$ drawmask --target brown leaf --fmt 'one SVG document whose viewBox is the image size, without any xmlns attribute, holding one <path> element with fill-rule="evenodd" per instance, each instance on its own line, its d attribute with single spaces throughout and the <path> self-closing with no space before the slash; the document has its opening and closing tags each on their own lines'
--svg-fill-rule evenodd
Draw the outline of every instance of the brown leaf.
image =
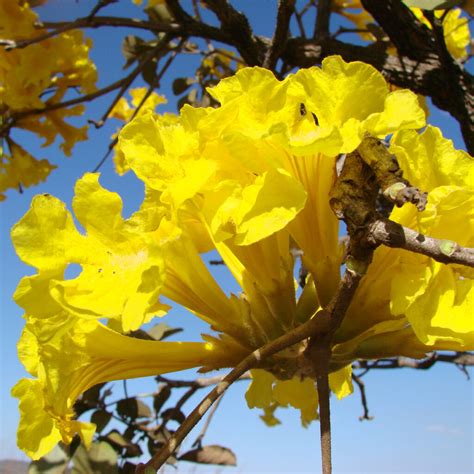
<svg viewBox="0 0 474 474">
<path fill-rule="evenodd" d="M 207 445 L 200 448 L 188 451 L 179 457 L 179 460 L 184 460 L 197 463 L 233 466 L 237 466 L 237 460 L 235 454 L 228 448 L 217 445 Z"/>
</svg>

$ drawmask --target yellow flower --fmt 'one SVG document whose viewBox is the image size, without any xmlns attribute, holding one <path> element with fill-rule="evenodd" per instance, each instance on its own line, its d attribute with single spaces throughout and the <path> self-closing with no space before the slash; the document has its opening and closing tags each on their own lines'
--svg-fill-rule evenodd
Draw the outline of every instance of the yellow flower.
<svg viewBox="0 0 474 474">
<path fill-rule="evenodd" d="M 154 92 L 151 93 L 142 104 L 148 89 L 144 87 L 132 89 L 129 92 L 132 97 L 132 106 L 131 108 L 126 98 L 122 97 L 118 101 L 113 108 L 109 116 L 123 121 L 128 122 L 134 114 L 137 107 L 141 104 L 141 108 L 136 115 L 141 115 L 147 112 L 154 112 L 157 106 L 163 104 L 167 103 L 166 98 Z M 115 165 L 116 172 L 122 176 L 130 169 L 120 150 L 116 150 L 113 160 Z"/>
<path fill-rule="evenodd" d="M 52 165 L 45 159 L 41 160 L 36 159 L 20 146 L 12 140 L 8 140 L 11 156 L 0 152 L 0 201 L 5 199 L 4 191 L 11 189 L 26 188 L 46 180 L 51 171 L 57 167 Z"/>
<path fill-rule="evenodd" d="M 136 342 L 102 327 L 97 321 L 106 317 L 111 327 L 119 331 L 132 330 L 167 309 L 158 302 L 160 294 L 183 306 L 210 325 L 213 334 L 203 336 L 208 343 L 188 358 L 178 349 L 163 349 L 163 366 L 153 366 L 155 371 L 180 370 L 169 365 L 169 360 L 186 361 L 183 367 L 202 366 L 205 371 L 235 364 L 252 351 L 310 319 L 335 296 L 343 257 L 338 241 L 338 222 L 329 208 L 329 191 L 334 181 L 337 155 L 355 150 L 367 132 L 381 138 L 394 134 L 390 144 L 409 180 L 432 195 L 427 211 L 417 214 L 410 206 L 394 210 L 391 219 L 436 237 L 466 242 L 468 220 L 452 211 L 458 205 L 470 213 L 469 176 L 473 164 L 429 126 L 421 136 L 416 130 L 424 126 L 425 115 L 413 93 L 401 90 L 391 92 L 380 73 L 364 63 L 345 63 L 339 56 L 325 59 L 322 68 L 305 69 L 280 82 L 267 70 L 247 67 L 209 91 L 222 105 L 215 109 L 194 109 L 186 105 L 175 119 L 157 117 L 150 111 L 139 115 L 120 132 L 118 147 L 128 165 L 147 186 L 142 207 L 128 220 L 122 220 L 120 197 L 99 187 L 97 175 L 87 175 L 78 182 L 72 208 L 87 234 L 79 234 L 63 204 L 49 196 L 36 197 L 28 214 L 14 227 L 12 237 L 20 258 L 39 269 L 39 274 L 22 279 L 14 298 L 25 310 L 29 327 L 37 323 L 38 348 L 71 332 L 90 330 L 132 349 Z M 465 350 L 473 347 L 468 308 L 471 284 L 468 273 L 458 267 L 441 267 L 426 257 L 395 249 L 380 248 L 333 342 L 329 385 L 339 399 L 351 393 L 351 363 L 358 358 L 377 358 L 401 355 L 420 358 L 432 349 Z M 301 411 L 303 425 L 317 417 L 317 395 L 309 368 L 301 364 L 304 342 L 274 355 L 255 370 L 247 396 L 248 405 L 263 408 L 266 423 L 279 423 L 274 413 L 278 407 L 293 406 Z M 237 295 L 226 295 L 211 275 L 200 254 L 217 249 L 242 291 Z M 21 428 L 37 449 L 49 418 L 72 420 L 72 403 L 84 387 L 68 390 L 68 412 L 55 406 L 32 433 L 23 420 Z M 301 295 L 297 291 L 294 276 L 297 253 L 310 272 Z M 67 279 L 63 273 L 70 263 L 79 263 L 83 270 L 77 278 Z M 42 391 L 57 369 L 46 368 L 36 383 Z M 104 375 L 104 380 L 136 376 L 127 371 Z M 23 405 L 30 406 L 26 389 L 16 389 Z M 94 349 L 80 352 L 94 367 Z M 23 361 L 31 373 L 34 363 Z M 444 309 L 453 307 L 453 318 Z M 51 366 L 60 362 L 51 355 Z"/>
<path fill-rule="evenodd" d="M 53 333 L 44 330 L 44 321 L 29 317 L 18 345 L 20 359 L 33 377 L 20 380 L 12 390 L 12 395 L 20 399 L 20 426 L 18 432 L 18 446 L 33 459 L 37 459 L 48 453 L 59 441 L 69 444 L 76 433 L 80 435 L 85 445 L 89 446 L 95 430 L 95 424 L 75 421 L 73 406 L 79 395 L 89 388 L 97 384 L 118 379 L 148 376 L 181 370 L 197 366 L 204 366 L 217 357 L 212 344 L 150 341 L 136 339 L 119 334 L 96 321 L 71 316 L 62 318 L 61 325 L 57 324 Z M 229 363 L 225 356 L 221 354 L 222 363 Z"/>
<path fill-rule="evenodd" d="M 328 302 L 338 282 L 341 255 L 337 240 L 337 221 L 328 204 L 328 193 L 333 181 L 336 155 L 356 149 L 366 131 L 382 137 L 398 129 L 422 127 L 425 116 L 414 94 L 405 90 L 390 92 L 382 76 L 370 66 L 360 63 L 345 63 L 338 56 L 324 60 L 322 68 L 303 70 L 280 83 L 270 71 L 258 68 L 241 69 L 235 76 L 221 81 L 210 93 L 222 104 L 218 110 L 182 108 L 180 123 L 168 125 L 151 115 L 144 115 L 126 126 L 120 134 L 118 148 L 134 171 L 148 186 L 161 192 L 161 201 L 175 210 L 192 202 L 200 209 L 216 243 L 231 238 L 239 246 L 249 245 L 289 225 L 290 234 L 304 253 L 303 260 L 317 284 L 319 297 L 323 305 Z M 372 98 L 361 107 L 359 99 L 360 94 Z M 202 195 L 210 197 L 202 201 Z"/>
<path fill-rule="evenodd" d="M 221 81 L 210 93 L 222 106 L 217 109 L 194 109 L 184 106 L 178 122 L 168 123 L 150 114 L 145 114 L 129 123 L 120 134 L 118 147 L 132 169 L 156 195 L 156 199 L 167 208 L 180 227 L 181 212 L 185 212 L 202 225 L 243 291 L 250 310 L 250 319 L 239 318 L 232 309 L 215 313 L 209 321 L 215 329 L 222 327 L 222 314 L 233 315 L 230 319 L 246 330 L 222 329 L 245 346 L 253 348 L 284 333 L 312 316 L 320 306 L 328 303 L 338 284 L 342 256 L 338 242 L 338 222 L 328 205 L 328 194 L 333 182 L 337 154 L 355 149 L 366 132 L 382 137 L 401 129 L 419 128 L 424 125 L 425 115 L 413 93 L 403 90 L 391 92 L 381 75 L 369 66 L 359 63 L 346 64 L 338 57 L 326 59 L 322 69 L 314 68 L 300 72 L 279 83 L 268 70 L 256 68 L 241 70 L 233 77 Z M 312 275 L 299 301 L 296 297 L 293 275 L 294 262 L 290 249 L 296 245 L 303 251 L 303 260 Z M 200 315 L 207 311 L 203 308 L 182 299 L 180 303 Z M 361 94 L 372 99 L 361 108 L 359 98 Z M 272 398 L 264 408 L 278 406 L 278 400 Z M 286 367 L 286 377 L 292 378 L 294 367 Z M 343 369 L 349 362 L 335 362 L 335 368 Z M 345 387 L 350 383 L 350 371 L 345 370 Z M 218 297 L 205 297 L 207 305 Z M 176 294 L 168 293 L 169 298 L 176 300 Z"/>
<path fill-rule="evenodd" d="M 126 221 L 121 217 L 122 203 L 119 195 L 105 190 L 98 184 L 98 174 L 87 174 L 77 184 L 73 207 L 77 218 L 87 233 L 86 237 L 77 231 L 71 216 L 62 203 L 49 195 L 35 196 L 30 211 L 12 228 L 12 238 L 17 252 L 22 260 L 38 269 L 38 275 L 24 278 L 20 284 L 17 294 L 30 286 L 40 284 L 41 280 L 47 281 L 48 292 L 65 311 L 88 317 L 106 317 L 112 320 L 125 331 L 134 330 L 155 315 L 161 315 L 166 307 L 159 303 L 158 298 L 163 278 L 163 265 L 159 244 L 150 240 L 132 220 Z M 77 277 L 69 280 L 63 275 L 69 264 L 80 264 L 83 272 Z"/>
<path fill-rule="evenodd" d="M 29 46 L 25 48 L 10 51 L 0 50 L 0 82 L 3 86 L 0 90 L 0 99 L 12 112 L 32 108 L 40 108 L 44 107 L 45 102 L 41 97 L 44 91 L 52 87 L 65 90 L 69 87 L 78 87 L 84 93 L 92 92 L 95 88 L 97 74 L 95 66 L 89 59 L 89 51 L 92 45 L 91 40 L 85 40 L 81 31 L 74 30 Z M 43 29 L 33 26 L 38 20 L 37 15 L 32 11 L 27 3 L 20 5 L 17 0 L 6 0 L 0 4 L 0 28 L 5 39 L 16 41 L 25 40 L 46 33 Z"/>
<path fill-rule="evenodd" d="M 28 46 L 7 51 L 3 48 L 0 49 L 0 98 L 2 118 L 8 118 L 16 113 L 32 109 L 42 109 L 60 103 L 69 88 L 76 88 L 86 94 L 94 91 L 97 78 L 96 66 L 89 60 L 89 52 L 92 46 L 91 40 L 85 39 L 81 31 L 73 30 Z M 83 114 L 84 106 L 76 106 L 24 117 L 16 121 L 15 126 L 32 132 L 45 139 L 44 147 L 52 144 L 59 133 L 65 141 L 60 145 L 65 154 L 69 156 L 73 147 L 76 142 L 87 138 L 87 126 L 78 128 L 66 122 L 64 118 Z M 43 34 L 47 31 L 34 26 L 38 19 L 37 15 L 30 9 L 30 2 L 20 2 L 16 0 L 0 1 L 0 30 L 3 38 L 13 41 L 29 40 Z M 41 176 L 32 177 L 32 166 L 25 170 L 25 176 L 20 177 L 20 182 L 34 184 L 44 179 L 52 168 L 50 164 L 47 172 L 43 161 L 40 161 L 42 169 Z M 18 181 L 18 175 L 1 178 L 11 182 Z M 3 173 L 8 169 L 14 173 L 13 167 L 3 167 Z M 24 151 L 21 166 L 25 165 Z M 31 157 L 30 162 L 38 161 Z M 16 166 L 16 173 L 21 167 Z"/>
</svg>

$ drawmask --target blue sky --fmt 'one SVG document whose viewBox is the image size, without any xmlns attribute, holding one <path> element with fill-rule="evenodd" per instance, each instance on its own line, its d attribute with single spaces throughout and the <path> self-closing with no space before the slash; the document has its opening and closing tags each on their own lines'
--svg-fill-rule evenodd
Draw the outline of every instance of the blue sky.
<svg viewBox="0 0 474 474">
<path fill-rule="evenodd" d="M 358 422 L 361 409 L 358 393 L 341 401 L 332 400 L 335 473 L 361 472 L 448 473 L 474 471 L 473 448 L 473 387 L 456 367 L 439 364 L 429 371 L 397 370 L 370 372 L 365 379 L 370 409 L 375 418 L 372 422 Z M 45 192 L 55 195 L 70 205 L 75 181 L 84 173 L 92 170 L 101 158 L 118 123 L 113 120 L 100 130 L 89 128 L 90 141 L 76 145 L 71 158 L 63 157 L 55 146 L 43 150 L 31 135 L 18 133 L 14 136 L 35 156 L 47 158 L 58 166 L 47 182 L 20 195 L 15 192 L 8 193 L 8 199 L 0 205 L 1 271 L 0 285 L 1 295 L 1 389 L 0 458 L 23 458 L 15 446 L 15 432 L 18 419 L 17 402 L 9 397 L 9 390 L 25 373 L 17 360 L 15 345 L 22 328 L 21 310 L 13 302 L 11 296 L 20 278 L 34 271 L 20 262 L 14 253 L 9 236 L 9 229 L 26 211 L 33 195 Z M 279 472 L 318 472 L 320 464 L 319 445 L 319 425 L 315 423 L 307 429 L 301 428 L 298 413 L 289 409 L 281 412 L 282 425 L 269 429 L 259 419 L 259 411 L 247 409 L 244 397 L 247 382 L 239 382 L 225 397 L 205 439 L 205 443 L 225 445 L 232 448 L 238 457 L 238 467 L 225 469 L 210 467 L 196 468 L 183 462 L 179 472 L 219 472 L 242 473 Z M 120 78 L 123 61 L 120 52 L 120 44 L 124 35 L 137 32 L 110 28 L 106 30 L 90 30 L 86 33 L 94 39 L 93 58 L 99 68 L 99 87 L 108 84 Z M 143 185 L 130 173 L 121 178 L 115 175 L 110 159 L 101 169 L 101 185 L 120 193 L 124 200 L 124 214 L 128 215 L 138 207 L 143 195 Z M 84 16 L 96 2 L 88 0 L 50 0 L 47 5 L 38 9 L 42 19 L 53 21 Z M 248 0 L 234 3 L 248 14 L 258 34 L 271 35 L 276 1 L 270 0 L 255 2 Z M 161 91 L 170 101 L 160 111 L 175 111 L 171 85 L 171 78 L 191 74 L 198 58 L 187 56 L 176 61 L 162 83 Z M 196 340 L 205 326 L 178 307 L 165 320 L 169 325 L 186 327 L 182 340 Z M 429 122 L 443 128 L 444 134 L 462 148 L 463 144 L 457 125 L 446 113 L 434 110 Z M 122 0 L 108 9 L 111 14 L 140 17 L 140 9 L 131 4 L 131 0 Z M 107 95 L 88 107 L 87 118 L 99 119 L 114 95 Z M 151 391 L 155 386 L 153 382 L 138 380 L 129 383 L 129 393 Z M 217 269 L 219 281 L 228 289 L 233 285 L 221 269 Z M 121 397 L 121 383 L 115 383 L 116 395 Z M 197 431 L 189 437 L 192 443 Z M 197 399 L 186 407 L 191 409 Z M 143 85 L 138 81 L 134 86 Z"/>
</svg>

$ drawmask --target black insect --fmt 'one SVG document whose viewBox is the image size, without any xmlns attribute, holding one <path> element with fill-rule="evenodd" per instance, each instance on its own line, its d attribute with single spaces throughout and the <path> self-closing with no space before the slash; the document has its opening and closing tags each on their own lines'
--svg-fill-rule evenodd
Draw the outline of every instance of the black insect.
<svg viewBox="0 0 474 474">
<path fill-rule="evenodd" d="M 300 103 L 300 114 L 301 116 L 305 116 L 307 114 L 307 110 L 305 105 L 303 104 L 305 103 Z M 311 114 L 313 118 L 314 122 L 317 126 L 319 126 L 319 122 L 317 117 L 316 114 L 312 112 Z"/>
</svg>

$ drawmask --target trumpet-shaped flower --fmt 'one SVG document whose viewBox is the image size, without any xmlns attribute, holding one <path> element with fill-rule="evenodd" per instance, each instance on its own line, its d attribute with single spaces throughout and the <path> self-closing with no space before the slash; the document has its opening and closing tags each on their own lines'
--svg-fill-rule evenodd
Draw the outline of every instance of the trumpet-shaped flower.
<svg viewBox="0 0 474 474">
<path fill-rule="evenodd" d="M 322 68 L 310 68 L 279 82 L 270 72 L 259 68 L 244 68 L 209 91 L 222 105 L 215 109 L 183 108 L 178 119 L 162 119 L 148 112 L 135 117 L 120 133 L 118 147 L 130 167 L 146 185 L 146 196 L 142 206 L 129 220 L 122 220 L 120 197 L 99 187 L 97 175 L 87 175 L 78 182 L 72 208 L 87 234 L 78 232 L 63 204 L 49 196 L 36 197 L 28 214 L 13 229 L 13 240 L 21 259 L 39 269 L 38 275 L 22 279 L 14 297 L 25 310 L 29 327 L 38 324 L 47 335 L 37 345 L 44 349 L 50 341 L 88 329 L 109 336 L 132 351 L 135 341 L 101 326 L 96 320 L 109 318 L 111 327 L 127 332 L 167 310 L 157 299 L 162 294 L 207 322 L 214 333 L 203 336 L 208 343 L 187 359 L 176 346 L 168 352 L 179 362 L 173 369 L 163 345 L 163 366 L 152 365 L 157 372 L 196 365 L 208 370 L 234 364 L 254 350 L 312 318 L 335 296 L 343 253 L 338 241 L 338 221 L 329 208 L 329 192 L 335 178 L 337 155 L 355 150 L 367 132 L 381 138 L 394 134 L 390 145 L 408 179 L 432 195 L 427 209 L 418 215 L 410 207 L 394 210 L 391 219 L 424 233 L 465 243 L 467 220 L 452 211 L 457 206 L 464 206 L 468 216 L 470 158 L 457 151 L 433 127 L 420 134 L 415 130 L 424 126 L 425 114 L 410 91 L 390 91 L 382 76 L 373 67 L 332 57 L 324 61 Z M 334 335 L 330 368 L 330 387 L 340 399 L 351 392 L 351 362 L 358 358 L 369 359 L 400 355 L 420 358 L 433 349 L 465 350 L 472 347 L 472 328 L 469 324 L 470 275 L 458 266 L 443 267 L 422 256 L 395 249 L 379 248 L 341 327 Z M 317 396 L 310 370 L 301 363 L 306 344 L 302 342 L 267 359 L 253 373 L 247 399 L 249 406 L 262 408 L 267 424 L 279 423 L 274 413 L 278 407 L 293 406 L 301 411 L 303 425 L 317 418 Z M 228 296 L 216 283 L 200 255 L 211 249 L 217 250 L 243 291 Z M 300 255 L 309 272 L 303 291 L 298 295 L 294 278 L 296 255 Z M 22 437 L 29 432 L 36 447 L 52 430 L 44 419 L 34 431 L 22 424 Z M 63 272 L 70 263 L 80 263 L 83 272 L 69 281 Z M 30 406 L 26 388 L 14 389 L 24 406 Z M 73 414 L 47 405 L 53 419 Z M 117 370 L 100 380 L 109 380 L 134 374 Z M 68 410 L 84 386 L 68 392 Z M 36 383 L 45 386 L 48 375 L 47 367 Z M 23 357 L 26 366 L 34 376 L 31 360 Z M 452 315 L 442 310 L 451 305 Z M 361 93 L 368 99 L 361 106 Z"/>
<path fill-rule="evenodd" d="M 75 421 L 73 406 L 79 395 L 92 386 L 107 381 L 167 373 L 198 366 L 214 365 L 218 364 L 227 365 L 233 361 L 223 353 L 217 354 L 214 346 L 208 343 L 189 343 L 140 340 L 119 334 L 96 321 L 70 316 L 64 319 L 64 326 L 57 326 L 53 335 L 44 332 L 43 321 L 31 319 L 26 325 L 18 345 L 20 359 L 34 379 L 26 378 L 19 381 L 12 390 L 12 394 L 20 399 L 20 427 L 18 433 L 18 446 L 34 459 L 44 456 L 60 441 L 69 444 L 76 433 L 80 435 L 86 447 L 90 444 L 95 428 L 95 424 Z"/>
</svg>

